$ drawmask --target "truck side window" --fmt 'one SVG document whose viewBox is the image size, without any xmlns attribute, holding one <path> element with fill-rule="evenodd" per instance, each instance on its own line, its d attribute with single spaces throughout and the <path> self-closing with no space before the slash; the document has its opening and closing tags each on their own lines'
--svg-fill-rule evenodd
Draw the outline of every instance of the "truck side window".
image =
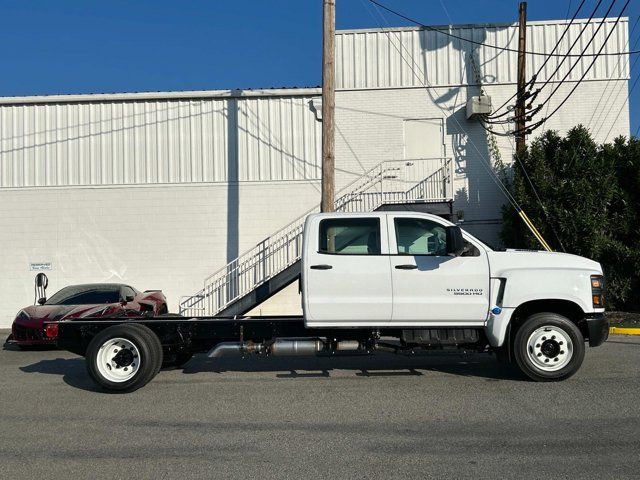
<svg viewBox="0 0 640 480">
<path fill-rule="evenodd" d="M 473 257 L 481 255 L 479 249 L 472 244 L 466 240 L 464 240 L 464 249 L 461 255 L 459 256 L 466 257 Z"/>
<path fill-rule="evenodd" d="M 446 231 L 444 226 L 426 219 L 410 218 L 395 218 L 395 227 L 398 253 L 412 255 L 446 255 Z"/>
<path fill-rule="evenodd" d="M 338 219 L 325 219 L 320 222 L 319 235 L 319 253 L 325 253 L 338 254 L 373 255 L 381 253 L 380 238 L 380 222 L 378 218 L 342 218 Z"/>
</svg>

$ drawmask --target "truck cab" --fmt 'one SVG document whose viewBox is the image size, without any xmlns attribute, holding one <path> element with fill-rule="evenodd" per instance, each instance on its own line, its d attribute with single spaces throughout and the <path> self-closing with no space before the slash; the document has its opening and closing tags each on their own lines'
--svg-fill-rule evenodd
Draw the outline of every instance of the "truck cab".
<svg viewBox="0 0 640 480">
<path fill-rule="evenodd" d="M 563 357 L 569 363 L 578 344 L 587 339 L 592 347 L 607 339 L 608 325 L 604 316 L 604 280 L 601 265 L 584 257 L 554 252 L 509 250 L 495 251 L 467 232 L 438 216 L 414 212 L 373 212 L 375 213 L 317 214 L 309 216 L 306 221 L 302 265 L 302 299 L 305 322 L 308 327 L 392 327 L 404 329 L 481 328 L 490 347 L 510 357 L 523 353 L 514 348 L 515 336 L 527 319 L 548 317 L 552 324 L 540 325 L 543 333 L 526 339 L 525 356 L 540 360 L 542 369 L 563 365 Z M 569 334 L 552 323 L 557 320 L 582 337 L 571 342 L 572 351 L 560 347 L 569 343 Z M 563 345 L 556 345 L 559 336 L 564 338 Z M 550 359 L 544 352 L 554 353 L 558 353 Z M 552 332 L 547 340 L 544 328 Z"/>
<path fill-rule="evenodd" d="M 434 215 L 400 212 L 382 212 L 365 214 L 321 214 L 309 216 L 306 223 L 303 263 L 303 309 L 307 326 L 384 326 L 407 327 L 460 325 L 465 326 L 484 326 L 489 312 L 490 296 L 490 272 L 487 247 L 470 235 L 462 233 L 463 251 L 454 252 L 447 248 L 447 239 L 458 228 Z"/>
</svg>

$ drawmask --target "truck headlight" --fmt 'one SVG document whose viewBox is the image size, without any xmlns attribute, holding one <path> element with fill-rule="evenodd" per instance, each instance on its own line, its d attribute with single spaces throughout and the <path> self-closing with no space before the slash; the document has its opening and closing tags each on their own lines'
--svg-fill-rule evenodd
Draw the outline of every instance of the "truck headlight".
<svg viewBox="0 0 640 480">
<path fill-rule="evenodd" d="M 605 290 L 604 277 L 601 275 L 592 275 L 590 279 L 591 280 L 592 302 L 594 308 L 604 308 L 604 303 L 605 299 L 604 296 Z"/>
</svg>

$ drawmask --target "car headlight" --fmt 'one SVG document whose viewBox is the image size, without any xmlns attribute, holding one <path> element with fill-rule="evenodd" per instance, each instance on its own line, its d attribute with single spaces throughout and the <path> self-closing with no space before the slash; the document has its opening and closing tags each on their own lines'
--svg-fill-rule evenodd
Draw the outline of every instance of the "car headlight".
<svg viewBox="0 0 640 480">
<path fill-rule="evenodd" d="M 16 316 L 16 320 L 29 320 L 30 318 L 30 317 L 24 310 L 20 310 Z"/>
</svg>

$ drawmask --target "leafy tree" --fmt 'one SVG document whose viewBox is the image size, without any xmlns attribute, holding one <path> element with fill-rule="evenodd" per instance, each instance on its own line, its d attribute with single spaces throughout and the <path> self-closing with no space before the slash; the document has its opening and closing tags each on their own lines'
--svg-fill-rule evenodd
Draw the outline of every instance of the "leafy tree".
<svg viewBox="0 0 640 480">
<path fill-rule="evenodd" d="M 506 175 L 512 195 L 553 249 L 591 258 L 601 263 L 606 274 L 609 308 L 640 310 L 640 185 L 640 141 L 634 138 L 627 140 L 621 137 L 611 144 L 597 145 L 583 126 L 576 126 L 563 137 L 549 130 L 533 141 L 514 164 L 511 176 Z M 513 207 L 504 206 L 502 240 L 509 246 L 538 249 L 540 245 L 524 224 Z"/>
</svg>

